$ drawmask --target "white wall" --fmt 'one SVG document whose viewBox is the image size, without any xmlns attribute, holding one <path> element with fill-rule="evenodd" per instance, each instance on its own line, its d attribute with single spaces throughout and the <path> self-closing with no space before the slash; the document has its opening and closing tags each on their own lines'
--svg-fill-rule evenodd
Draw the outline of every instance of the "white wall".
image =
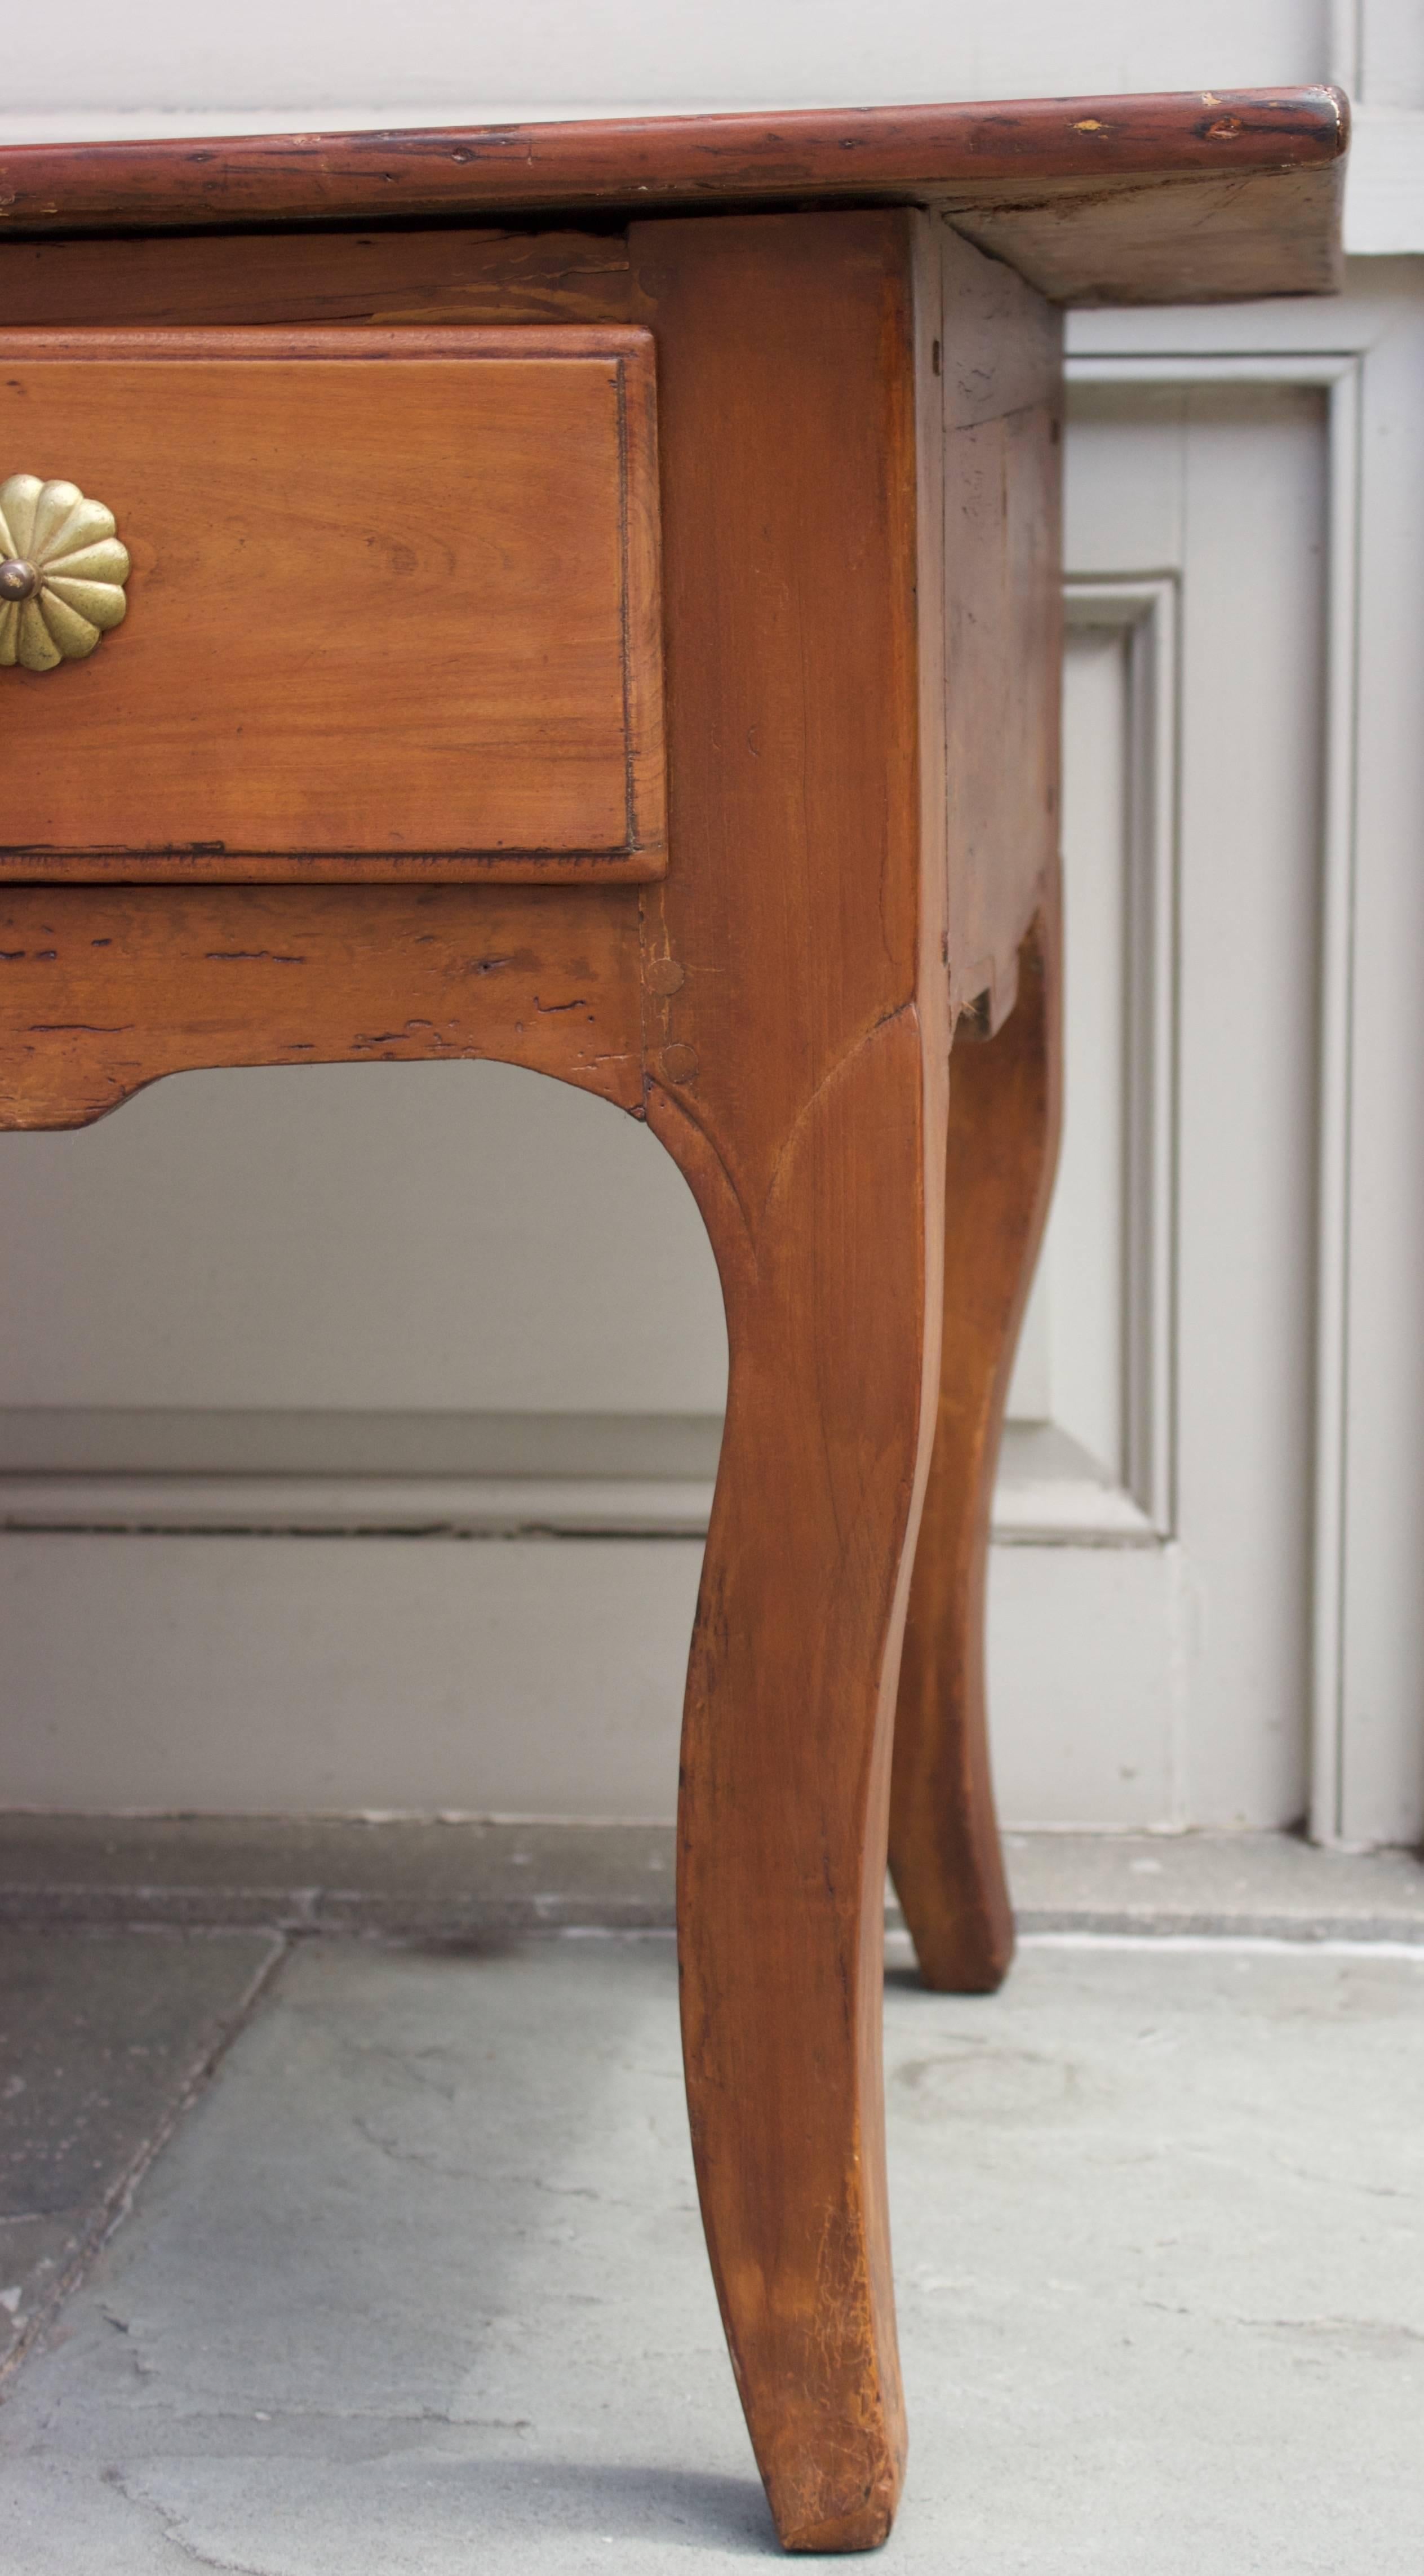
<svg viewBox="0 0 1424 2576">
<path fill-rule="evenodd" d="M 1418 262 L 1360 263 L 1346 304 L 1079 319 L 1070 345 L 1126 385 L 1081 394 L 1069 444 L 1074 635 L 1069 706 L 1072 1057 L 1065 1181 L 1014 1393 L 1019 1426 L 999 1500 L 992 1633 L 998 1762 L 1010 1814 L 1061 1823 L 1283 1822 L 1313 1801 L 1322 1831 L 1399 1840 L 1424 1828 L 1416 1563 L 1424 1533 L 1424 1411 L 1413 1322 L 1424 1294 L 1412 1000 L 1424 663 L 1424 302 Z M 460 1808 L 662 1815 L 671 1802 L 679 1682 L 726 1359 L 713 1265 L 682 1182 L 646 1133 L 599 1104 L 507 1068 L 430 1066 L 189 1075 L 79 1136 L 0 1139 L 0 1459 L 12 1533 L 0 1539 L 2 1795 L 19 1804 Z M 1375 249 L 1424 247 L 1424 81 L 1413 1 L 1250 0 L 1152 12 L 1105 0 L 1072 17 L 1037 0 L 980 10 L 781 4 L 699 16 L 628 0 L 615 8 L 255 5 L 223 17 L 141 0 L 121 17 L 74 0 L 62 44 L 10 30 L 0 138 L 1304 80 L 1363 72 L 1377 102 L 1361 224 Z M 1321 1095 L 1320 950 L 1328 885 L 1346 884 L 1343 1048 Z M 1317 1261 L 1316 1221 L 1327 1204 L 1343 1250 Z M 1275 386 L 1212 388 L 1231 367 Z M 1333 785 L 1317 754 L 1334 721 Z"/>
<path fill-rule="evenodd" d="M 1142 7 L 1142 0 L 1102 0 L 1070 12 L 1057 0 L 1000 0 L 991 8 L 922 0 L 776 0 L 726 0 L 717 8 L 668 7 L 667 0 L 526 0 L 518 10 L 461 0 L 419 0 L 397 10 L 386 0 L 248 0 L 241 9 L 192 8 L 190 0 L 137 0 L 120 12 L 100 0 L 67 0 L 61 44 L 44 28 L 10 30 L 1 132 L 6 134 L 192 130 L 196 121 L 240 131 L 301 125 L 842 102 L 861 103 L 1308 82 L 1328 77 L 1332 56 L 1332 0 L 1195 0 L 1187 7 Z"/>
</svg>

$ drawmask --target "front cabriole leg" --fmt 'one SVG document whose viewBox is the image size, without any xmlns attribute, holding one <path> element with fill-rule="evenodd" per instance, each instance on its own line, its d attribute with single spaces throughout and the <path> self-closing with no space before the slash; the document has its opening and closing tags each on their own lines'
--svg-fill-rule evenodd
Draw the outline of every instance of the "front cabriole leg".
<svg viewBox="0 0 1424 2576">
<path fill-rule="evenodd" d="M 884 2175 L 881 2022 L 884 1871 L 895 1673 L 937 1385 L 947 1026 L 941 738 L 937 251 L 926 219 L 878 212 L 639 225 L 631 249 L 658 347 L 670 766 L 670 872 L 644 895 L 649 1120 L 694 1187 L 716 1251 L 726 1300 L 731 1366 L 727 1423 L 688 1682 L 680 1802 L 679 1929 L 687 2083 L 702 2212 L 738 2386 L 779 2534 L 792 2550 L 864 2550 L 889 2533 L 905 2461 Z"/>
</svg>

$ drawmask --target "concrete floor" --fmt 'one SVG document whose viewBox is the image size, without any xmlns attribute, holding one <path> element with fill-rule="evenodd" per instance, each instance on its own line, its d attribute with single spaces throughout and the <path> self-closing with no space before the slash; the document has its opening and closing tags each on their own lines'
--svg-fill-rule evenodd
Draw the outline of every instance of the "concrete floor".
<svg viewBox="0 0 1424 2576">
<path fill-rule="evenodd" d="M 726 2364 L 695 2213 L 679 2074 L 672 1944 L 662 1935 L 568 1935 L 438 1947 L 244 1933 L 49 1931 L 52 2010 L 35 2018 L 40 1964 L 28 1933 L 3 1934 L 32 1985 L 20 2083 L 37 2096 L 11 2167 L 12 2252 L 31 2222 L 18 2204 L 49 2176 L 47 2226 L 84 2243 L 113 2221 L 140 2161 L 134 2141 L 166 2087 L 165 2136 L 123 2219 L 14 2376 L 0 2420 L 0 2567 L 6 2576 L 156 2576 L 186 2564 L 249 2576 L 514 2576 L 728 2567 L 775 2553 Z M 909 2493 L 886 2561 L 913 2576 L 1278 2576 L 1420 2576 L 1424 2523 L 1424 1946 L 1067 1934 L 1033 1940 L 992 2001 L 927 1996 L 897 1964 L 887 1987 L 888 2099 L 901 2322 L 912 2429 Z M 163 2067 L 147 2108 L 123 2094 L 124 2181 L 99 2118 L 137 2014 Z M 44 2151 L 45 2100 L 73 2151 Z M 88 1998 L 72 2049 L 51 2044 Z"/>
</svg>

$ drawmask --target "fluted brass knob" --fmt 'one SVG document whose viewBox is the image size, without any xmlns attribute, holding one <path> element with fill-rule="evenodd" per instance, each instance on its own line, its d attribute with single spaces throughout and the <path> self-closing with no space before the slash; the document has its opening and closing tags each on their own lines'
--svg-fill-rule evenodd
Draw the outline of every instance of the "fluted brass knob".
<svg viewBox="0 0 1424 2576">
<path fill-rule="evenodd" d="M 103 633 L 119 625 L 126 612 L 124 585 L 130 573 L 130 555 L 117 537 L 113 513 L 69 482 L 16 473 L 0 484 L 0 666 L 45 671 L 92 654 Z"/>
</svg>

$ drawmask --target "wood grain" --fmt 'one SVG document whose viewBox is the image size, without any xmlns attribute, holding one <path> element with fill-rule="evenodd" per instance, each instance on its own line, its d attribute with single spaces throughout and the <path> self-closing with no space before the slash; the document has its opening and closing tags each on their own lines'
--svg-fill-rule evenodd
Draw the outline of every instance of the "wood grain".
<svg viewBox="0 0 1424 2576">
<path fill-rule="evenodd" d="M 890 1838 L 890 1866 L 925 1982 L 940 1990 L 980 1993 L 998 1986 L 1013 1954 L 1013 1923 L 994 1808 L 985 1689 L 984 1634 L 990 1511 L 1013 1356 L 1050 1200 L 1061 1126 L 1061 932 L 1056 871 L 1023 955 L 1015 1006 L 997 1035 L 983 1043 L 956 1042 L 951 1067 L 947 1136 L 943 1351 L 933 1454 L 911 1588 L 896 1715 Z"/>
<path fill-rule="evenodd" d="M 401 221 L 581 207 L 646 213 L 651 207 L 877 199 L 966 208 L 978 239 L 1064 301 L 1183 300 L 1216 296 L 1320 291 L 1339 281 L 1340 160 L 1348 139 L 1348 104 L 1336 89 L 1306 88 L 824 110 L 420 131 L 12 147 L 0 152 L 0 224 L 14 234 L 315 221 Z M 1283 180 L 1296 179 L 1285 221 L 1272 211 Z"/>
<path fill-rule="evenodd" d="M 1082 307 L 1202 304 L 1268 296 L 1336 294 L 1345 282 L 1342 228 L 1346 163 L 1342 158 L 1329 165 L 1283 166 L 1241 175 L 1235 172 L 1095 177 L 1086 173 L 1022 186 L 1008 202 L 1000 183 L 969 177 L 946 188 L 939 206 L 954 228 L 1058 304 Z"/>
<path fill-rule="evenodd" d="M 411 327 L 384 330 L 14 333 L 4 341 L 0 441 L 18 469 L 65 476 L 109 503 L 134 560 L 127 621 L 88 661 L 45 674 L 5 673 L 9 754 L 0 874 L 147 878 L 366 877 L 429 868 L 512 881 L 657 874 L 665 863 L 653 355 L 646 332 L 582 327 L 470 330 Z"/>
<path fill-rule="evenodd" d="M 953 1015 L 987 993 L 989 1025 L 995 1028 L 1012 1004 L 1018 952 L 1058 858 L 1062 623 L 1062 317 L 1014 275 L 942 228 L 945 535 L 945 755 L 948 799 L 949 963 Z"/>
<path fill-rule="evenodd" d="M 905 2449 L 885 2205 L 880 2058 L 882 1896 L 894 1675 L 936 1376 L 946 1019 L 942 799 L 922 811 L 921 627 L 939 625 L 939 562 L 922 563 L 916 425 L 937 314 L 915 311 L 921 218 L 869 213 L 635 226 L 630 249 L 661 359 L 673 862 L 665 885 L 645 890 L 649 1120 L 692 1182 L 718 1257 L 730 1326 L 730 1402 L 688 1680 L 679 1823 L 679 1911 L 686 2070 L 702 2210 L 739 2387 L 780 2535 L 793 2549 L 863 2549 L 887 2533 Z M 938 779 L 936 659 L 927 748 Z"/>
<path fill-rule="evenodd" d="M 947 1991 L 987 1991 L 1000 1983 L 1013 1952 L 1013 1925 L 993 1798 L 985 1691 L 984 1634 L 990 1512 L 1013 1354 L 1051 1193 L 1061 1114 L 1059 859 L 1061 649 L 1061 319 L 1026 284 L 949 234 L 942 246 L 945 645 L 944 706 L 951 1007 L 961 1028 L 951 1067 L 947 1133 L 943 1343 L 934 1445 L 911 1592 L 896 1711 L 890 1850 L 896 1885 L 926 1983 Z"/>
<path fill-rule="evenodd" d="M 59 888 L 0 892 L 0 1124 L 14 1129 L 88 1124 L 164 1073 L 226 1065 L 492 1057 L 556 1075 L 639 1113 L 643 1107 L 637 889 L 323 888 Z"/>
<path fill-rule="evenodd" d="M 436 323 L 499 326 L 542 323 L 620 323 L 631 319 L 632 281 L 622 232 L 503 231 L 462 224 L 381 232 L 337 231 L 166 234 L 6 239 L 0 224 L 0 327 L 77 327 Z"/>
</svg>

